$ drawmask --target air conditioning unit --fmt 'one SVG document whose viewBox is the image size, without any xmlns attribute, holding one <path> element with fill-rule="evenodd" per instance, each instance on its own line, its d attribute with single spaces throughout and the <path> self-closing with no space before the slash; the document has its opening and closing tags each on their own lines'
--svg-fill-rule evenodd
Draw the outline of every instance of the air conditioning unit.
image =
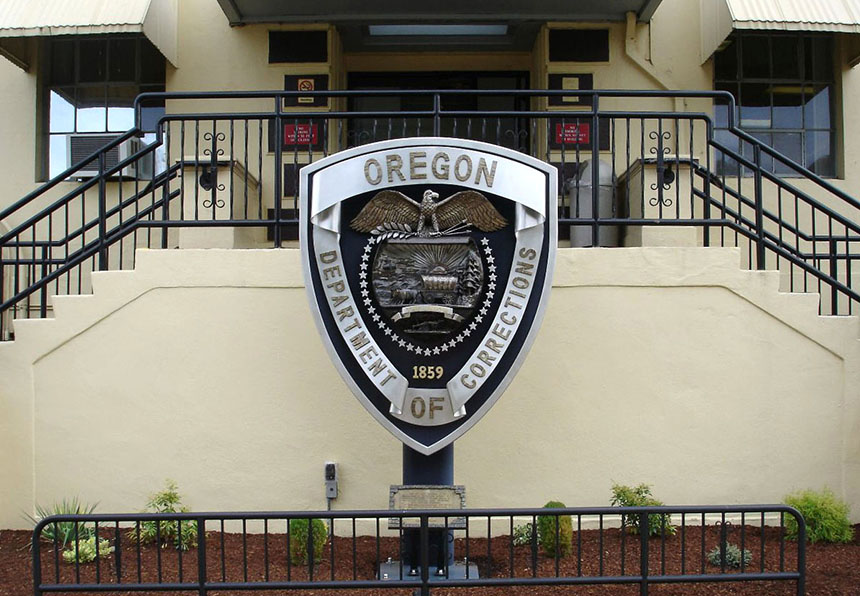
<svg viewBox="0 0 860 596">
<path fill-rule="evenodd" d="M 116 139 L 120 135 L 98 134 L 72 134 L 67 136 L 67 167 L 79 164 L 92 154 Z M 131 138 L 109 150 L 105 156 L 105 170 L 109 170 L 141 149 L 142 145 L 141 139 Z M 151 179 L 153 175 L 153 154 L 149 154 L 122 169 L 121 175 L 125 178 Z M 84 179 L 99 176 L 99 159 L 94 159 L 72 174 L 71 178 Z M 119 172 L 115 172 L 112 177 L 119 178 Z"/>
</svg>

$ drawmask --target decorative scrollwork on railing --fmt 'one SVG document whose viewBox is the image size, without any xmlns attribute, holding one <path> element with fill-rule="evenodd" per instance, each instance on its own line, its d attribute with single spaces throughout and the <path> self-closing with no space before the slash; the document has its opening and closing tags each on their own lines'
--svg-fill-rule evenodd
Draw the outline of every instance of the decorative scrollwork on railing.
<svg viewBox="0 0 860 596">
<path fill-rule="evenodd" d="M 522 129 L 506 129 L 503 134 L 504 139 L 511 138 L 511 143 L 508 147 L 519 152 L 526 153 L 528 152 L 528 145 L 529 137 L 528 130 Z"/>
<path fill-rule="evenodd" d="M 213 156 L 213 150 L 216 157 L 225 155 L 223 148 L 217 147 L 217 143 L 225 141 L 226 137 L 225 133 L 221 132 L 214 134 L 210 132 L 205 132 L 203 136 L 204 141 L 210 141 L 212 144 L 212 148 L 204 148 L 202 153 L 207 156 Z"/>
<path fill-rule="evenodd" d="M 657 181 L 650 184 L 651 191 L 658 191 L 659 197 L 654 197 L 649 200 L 649 204 L 653 206 L 663 205 L 669 207 L 674 203 L 672 199 L 664 196 L 662 191 L 670 190 L 673 183 L 676 177 L 671 168 L 671 164 L 664 167 L 658 164 L 657 169 Z"/>
<path fill-rule="evenodd" d="M 671 198 L 663 196 L 663 191 L 670 190 L 672 184 L 675 180 L 675 175 L 671 168 L 671 163 L 666 167 L 663 156 L 669 155 L 672 151 L 665 143 L 671 140 L 672 136 L 670 132 L 666 131 L 655 131 L 651 130 L 648 135 L 650 139 L 657 141 L 656 146 L 652 146 L 649 150 L 650 154 L 656 156 L 656 167 L 657 181 L 650 184 L 651 191 L 658 191 L 658 196 L 649 199 L 649 204 L 654 207 L 661 206 L 668 207 L 672 205 L 673 201 Z"/>
<path fill-rule="evenodd" d="M 663 190 L 670 190 L 672 183 L 676 180 L 676 175 L 672 170 L 671 165 L 665 166 L 657 165 L 657 181 L 650 184 L 651 190 L 658 190 L 662 184 Z"/>
<path fill-rule="evenodd" d="M 223 132 L 219 132 L 214 135 L 214 139 L 217 141 L 222 141 L 226 140 L 226 134 Z M 205 132 L 203 136 L 204 140 L 209 141 L 213 140 L 213 133 L 211 132 Z"/>
<path fill-rule="evenodd" d="M 203 167 L 202 171 L 197 181 L 203 189 L 208 192 L 214 189 L 217 191 L 224 191 L 226 187 L 223 183 L 217 183 L 217 168 Z M 224 207 L 225 203 L 223 199 L 213 198 L 204 199 L 202 204 L 204 208 L 210 208 L 214 206 L 218 208 Z"/>
<path fill-rule="evenodd" d="M 648 201 L 650 205 L 655 207 L 659 205 L 666 207 L 670 207 L 673 203 L 672 199 L 664 197 L 663 198 L 653 197 Z M 652 190 L 656 190 L 656 185 L 652 183 Z"/>
<path fill-rule="evenodd" d="M 211 143 L 211 147 L 204 148 L 202 152 L 205 156 L 210 157 L 212 161 L 211 166 L 207 167 L 205 165 L 199 179 L 199 184 L 206 191 L 223 192 L 226 188 L 225 183 L 219 183 L 217 177 L 217 167 L 215 161 L 218 157 L 224 156 L 225 152 L 223 148 L 218 146 L 218 143 L 226 141 L 227 137 L 224 132 L 205 132 L 202 139 Z M 203 208 L 208 209 L 223 208 L 226 204 L 224 200 L 213 193 L 202 201 Z"/>
<path fill-rule="evenodd" d="M 671 140 L 671 133 L 667 131 L 660 132 L 656 131 L 651 131 L 649 134 L 649 138 L 658 141 L 657 147 L 650 147 L 650 153 L 656 155 L 660 156 L 669 154 L 671 152 L 670 148 L 664 145 L 664 142 Z"/>
</svg>

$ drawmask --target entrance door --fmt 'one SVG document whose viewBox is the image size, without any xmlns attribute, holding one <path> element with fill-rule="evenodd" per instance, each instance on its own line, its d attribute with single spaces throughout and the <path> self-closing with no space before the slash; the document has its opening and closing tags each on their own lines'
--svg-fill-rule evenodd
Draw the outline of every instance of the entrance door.
<svg viewBox="0 0 860 596">
<path fill-rule="evenodd" d="M 441 107 L 443 111 L 468 111 L 475 115 L 441 118 L 440 135 L 484 141 L 524 152 L 529 152 L 529 123 L 527 118 L 486 116 L 481 114 L 500 111 L 511 112 L 528 110 L 529 98 L 498 95 L 441 95 Z M 355 90 L 506 90 L 528 89 L 529 72 L 355 72 L 348 75 L 348 89 Z M 396 113 L 417 110 L 432 110 L 434 96 L 421 94 L 396 96 L 363 96 L 350 98 L 350 111 L 366 111 L 392 114 L 387 117 L 363 118 L 351 120 L 348 131 L 350 146 L 360 145 L 379 140 L 417 136 L 434 136 L 433 118 L 398 117 Z"/>
</svg>

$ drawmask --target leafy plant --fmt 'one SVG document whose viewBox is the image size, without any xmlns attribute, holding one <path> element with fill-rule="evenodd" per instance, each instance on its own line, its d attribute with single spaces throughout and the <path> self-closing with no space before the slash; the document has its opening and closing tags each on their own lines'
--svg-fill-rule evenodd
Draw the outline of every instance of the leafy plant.
<svg viewBox="0 0 860 596">
<path fill-rule="evenodd" d="M 45 526 L 41 532 L 41 539 L 54 543 L 55 539 L 60 549 L 65 549 L 69 543 L 76 539 L 85 540 L 93 534 L 93 529 L 82 522 L 65 521 L 51 523 Z M 85 515 L 93 513 L 97 506 L 80 502 L 78 497 L 67 500 L 65 499 L 47 508 L 36 505 L 36 517 L 26 514 L 35 526 L 41 520 L 54 515 Z"/>
<path fill-rule="evenodd" d="M 68 549 L 64 550 L 62 554 L 63 560 L 68 563 L 88 563 L 94 561 L 97 555 L 102 558 L 108 557 L 115 551 L 115 547 L 111 546 L 110 541 L 102 538 L 98 538 L 98 554 L 97 552 L 95 535 L 91 535 L 88 539 L 80 541 L 76 543 L 73 541 Z"/>
<path fill-rule="evenodd" d="M 542 515 L 537 517 L 537 529 L 540 543 L 545 553 L 550 556 L 562 558 L 570 554 L 572 547 L 572 538 L 573 534 L 571 517 L 567 515 Z M 557 501 L 550 501 L 544 507 L 545 509 L 564 508 L 564 503 Z"/>
<path fill-rule="evenodd" d="M 663 502 L 653 497 L 650 485 L 643 484 L 633 487 L 613 483 L 611 505 L 623 507 L 639 507 L 662 506 Z M 671 521 L 671 514 L 648 514 L 648 536 L 657 536 L 665 532 L 666 535 L 675 535 L 676 528 Z M 628 528 L 631 534 L 639 534 L 640 519 L 638 515 L 622 515 L 622 525 Z"/>
<path fill-rule="evenodd" d="M 312 531 L 313 557 L 315 561 L 319 561 L 322 557 L 323 549 L 328 537 L 328 530 L 326 525 L 321 519 L 291 519 L 289 525 L 290 537 L 289 542 L 291 562 L 296 565 L 306 564 L 308 561 L 308 528 L 310 520 Z"/>
<path fill-rule="evenodd" d="M 744 566 L 748 565 L 752 559 L 752 555 L 749 550 L 744 549 L 742 555 L 740 547 L 732 543 L 726 543 L 725 548 L 725 567 L 737 568 L 741 567 L 741 560 Z M 715 548 L 707 553 L 708 560 L 712 565 L 722 567 L 723 559 L 720 546 Z"/>
<path fill-rule="evenodd" d="M 142 521 L 138 527 L 131 528 L 128 533 L 129 538 L 135 540 L 139 539 L 142 544 L 160 542 L 163 548 L 170 544 L 179 549 L 186 550 L 197 545 L 197 524 L 191 520 L 162 520 L 160 521 Z M 191 511 L 183 503 L 176 484 L 173 480 L 167 480 L 165 489 L 152 495 L 146 505 L 146 513 L 185 513 Z"/>
<path fill-rule="evenodd" d="M 512 540 L 515 546 L 520 546 L 529 545 L 532 543 L 533 533 L 537 531 L 536 527 L 531 523 L 526 523 L 517 526 L 514 528 Z M 539 543 L 539 533 L 536 539 Z"/>
<path fill-rule="evenodd" d="M 830 489 L 825 488 L 821 491 L 805 490 L 790 494 L 785 497 L 784 503 L 798 510 L 804 518 L 807 528 L 807 539 L 811 542 L 826 542 L 841 543 L 850 542 L 853 538 L 854 531 L 849 519 L 849 506 L 835 495 Z M 787 515 L 784 520 L 788 537 L 792 539 L 797 539 L 798 533 L 798 524 L 793 516 Z"/>
</svg>

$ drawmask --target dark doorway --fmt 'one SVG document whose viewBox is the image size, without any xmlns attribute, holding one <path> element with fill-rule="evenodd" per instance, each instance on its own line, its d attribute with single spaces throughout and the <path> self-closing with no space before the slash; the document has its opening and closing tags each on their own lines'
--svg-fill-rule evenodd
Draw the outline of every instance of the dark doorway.
<svg viewBox="0 0 860 596">
<path fill-rule="evenodd" d="M 488 142 L 524 152 L 529 150 L 529 122 L 527 118 L 486 116 L 490 112 L 526 111 L 529 107 L 529 98 L 500 95 L 441 95 L 442 111 L 465 111 L 474 113 L 468 116 L 441 118 L 439 132 L 441 136 L 464 138 Z M 434 136 L 434 123 L 431 117 L 401 117 L 398 113 L 421 110 L 431 110 L 433 106 L 433 94 L 377 96 L 370 95 L 350 98 L 349 111 L 384 113 L 384 116 L 351 120 L 348 129 L 349 145 L 360 145 L 379 140 L 417 136 Z M 348 75 L 348 89 L 353 90 L 509 90 L 528 89 L 530 75 L 526 72 L 383 72 L 366 73 L 356 72 Z"/>
</svg>

